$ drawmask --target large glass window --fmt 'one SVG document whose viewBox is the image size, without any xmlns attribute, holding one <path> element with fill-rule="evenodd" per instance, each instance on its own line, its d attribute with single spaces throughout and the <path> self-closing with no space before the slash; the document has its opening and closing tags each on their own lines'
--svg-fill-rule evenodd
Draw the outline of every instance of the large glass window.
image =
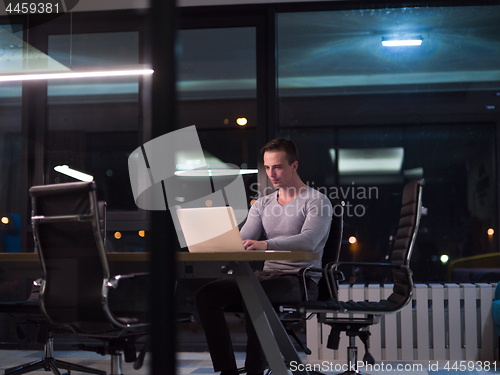
<svg viewBox="0 0 500 375">
<path fill-rule="evenodd" d="M 26 225 L 28 221 L 26 207 L 27 197 L 22 185 L 23 159 L 22 117 L 22 82 L 0 82 L 0 252 L 17 253 L 21 251 L 21 233 L 26 237 Z M 22 69 L 23 32 L 22 25 L 16 33 L 16 25 L 0 25 L 0 74 L 5 74 Z M 5 275 L 0 280 L 0 301 L 17 301 L 26 298 L 26 284 L 22 278 L 13 279 Z M 1 314 L 0 323 L 1 341 L 6 342 L 16 342 L 17 338 L 15 324 L 12 318 L 6 314 Z M 25 147 L 28 140 L 24 140 Z"/>
<path fill-rule="evenodd" d="M 26 222 L 26 217 L 21 204 L 24 197 L 21 186 L 22 160 L 22 139 L 21 135 L 22 113 L 22 86 L 20 82 L 0 82 L 0 252 L 20 252 L 20 231 L 21 221 Z M 0 73 L 8 73 L 21 70 L 23 62 L 23 34 L 22 27 L 16 33 L 16 25 L 0 25 Z"/>
<path fill-rule="evenodd" d="M 142 109 L 140 91 L 141 79 L 137 76 L 118 77 L 78 78 L 60 80 L 49 80 L 47 88 L 48 128 L 45 163 L 45 183 L 71 182 L 76 180 L 60 172 L 60 167 L 65 166 L 92 176 L 98 188 L 98 199 L 107 201 L 108 221 L 108 248 L 118 251 L 134 249 L 144 249 L 146 239 L 137 232 L 147 228 L 138 226 L 131 221 L 138 221 L 140 217 L 125 214 L 137 211 L 130 185 L 128 170 L 128 157 L 142 142 Z M 116 69 L 123 66 L 137 66 L 139 62 L 139 33 L 135 31 L 123 32 L 61 35 L 49 35 L 48 54 L 50 58 L 67 68 Z M 125 228 L 116 222 L 128 219 L 131 223 Z"/>
<path fill-rule="evenodd" d="M 257 125 L 256 101 L 257 94 L 256 31 L 255 27 L 242 27 L 240 28 L 226 28 L 179 30 L 179 39 L 178 80 L 177 84 L 178 92 L 179 128 L 195 125 L 206 157 L 213 163 L 219 162 L 234 164 L 246 172 L 257 167 L 256 137 Z M 256 182 L 256 173 L 244 174 L 248 193 L 252 183 Z"/>
<path fill-rule="evenodd" d="M 127 155 L 139 146 L 139 133 L 141 128 L 139 98 L 139 77 L 133 77 L 54 80 L 48 82 L 48 125 L 49 135 L 47 155 L 47 183 L 54 183 L 75 180 L 54 170 L 56 166 L 65 165 L 93 176 L 97 184 L 101 198 L 107 202 L 109 211 L 136 211 L 131 189 L 123 188 L 129 185 Z M 139 61 L 139 49 L 138 32 L 122 32 L 118 33 L 104 33 L 49 36 L 49 56 L 66 67 L 85 68 L 113 67 L 127 65 L 137 65 Z"/>
<path fill-rule="evenodd" d="M 195 125 L 204 151 L 206 161 L 212 165 L 227 163 L 241 168 L 245 185 L 250 202 L 252 191 L 252 186 L 257 180 L 257 175 L 254 171 L 257 167 L 257 127 L 263 124 L 257 124 L 257 84 L 256 27 L 193 29 L 179 30 L 178 79 L 177 83 L 179 128 Z M 195 313 L 194 293 L 207 279 L 190 279 L 179 279 L 177 287 L 177 301 L 176 306 L 179 311 Z M 199 326 L 194 330 L 191 322 L 189 327 L 180 327 L 178 341 L 180 345 L 204 342 L 205 339 Z M 241 319 L 235 316 L 228 316 L 228 324 L 232 327 L 233 341 L 237 346 L 245 342 L 245 334 Z M 220 264 L 207 264 L 204 268 L 208 278 L 220 276 Z M 185 177 L 185 184 L 197 183 L 191 177 Z"/>
<path fill-rule="evenodd" d="M 500 14 L 499 6 L 476 7 L 472 6 L 352 10 L 279 14 L 277 20 L 279 116 L 279 134 L 296 141 L 302 151 L 299 171 L 305 182 L 328 193 L 330 197 L 344 199 L 352 206 L 347 214 L 341 260 L 378 261 L 389 259 L 399 215 L 401 192 L 405 183 L 413 179 L 425 178 L 424 203 L 428 213 L 423 218 L 411 266 L 417 281 L 448 281 L 447 268 L 450 262 L 460 258 L 498 251 L 496 237 L 488 234 L 488 229 L 496 230 L 498 225 L 496 159 L 496 136 L 500 105 L 500 25 L 497 21 Z M 408 43 L 411 38 L 412 46 L 385 46 L 386 42 Z M 347 240 L 351 235 L 358 241 L 351 245 Z M 353 280 L 362 281 L 364 276 L 358 273 Z"/>
</svg>

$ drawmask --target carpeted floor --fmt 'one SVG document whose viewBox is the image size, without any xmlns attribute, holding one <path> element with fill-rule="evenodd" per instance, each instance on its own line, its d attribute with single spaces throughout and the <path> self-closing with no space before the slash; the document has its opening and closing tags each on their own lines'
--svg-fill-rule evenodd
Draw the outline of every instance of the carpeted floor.
<svg viewBox="0 0 500 375">
<path fill-rule="evenodd" d="M 407 362 L 397 361 L 395 362 L 377 362 L 372 368 L 359 368 L 360 372 L 367 374 L 380 375 L 400 374 L 417 375 L 431 375 L 464 374 L 479 375 L 500 374 L 500 364 L 491 363 L 488 368 L 484 368 L 486 363 L 473 362 L 435 361 Z M 177 375 L 214 375 L 208 352 L 182 352 L 178 354 Z M 55 358 L 62 360 L 110 372 L 110 357 L 88 352 L 70 351 L 55 352 Z M 5 369 L 40 359 L 43 353 L 39 351 L 0 350 L 0 374 L 4 373 Z M 326 362 L 305 364 L 307 370 L 318 370 L 325 374 L 336 374 L 345 371 L 345 363 L 337 361 L 331 362 Z M 139 370 L 134 370 L 131 364 L 124 363 L 122 368 L 125 375 L 144 375 L 149 374 L 149 366 L 150 360 L 147 356 L 143 367 Z M 244 353 L 236 353 L 238 366 L 243 366 L 244 358 Z M 41 370 L 32 374 L 48 373 Z M 73 370 L 72 374 L 77 373 Z"/>
</svg>

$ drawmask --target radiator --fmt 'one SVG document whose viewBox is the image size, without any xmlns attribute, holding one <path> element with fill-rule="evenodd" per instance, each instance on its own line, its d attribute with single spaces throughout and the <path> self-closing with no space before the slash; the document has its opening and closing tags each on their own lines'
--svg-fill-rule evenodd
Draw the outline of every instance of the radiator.
<svg viewBox="0 0 500 375">
<path fill-rule="evenodd" d="M 497 359 L 497 338 L 491 318 L 491 308 L 496 284 L 477 283 L 451 284 L 415 284 L 412 302 L 398 313 L 382 316 L 379 324 L 370 327 L 370 352 L 376 361 L 419 360 L 463 360 L 492 361 Z M 307 359 L 312 362 L 330 360 L 347 360 L 348 339 L 343 332 L 338 350 L 331 350 L 326 347 L 330 326 L 319 323 L 315 315 L 306 323 L 307 344 L 313 353 Z M 374 301 L 387 298 L 392 293 L 392 285 L 358 285 L 342 285 L 339 292 L 340 300 L 365 300 Z M 362 342 L 357 337 L 358 359 L 362 359 L 365 351 Z"/>
</svg>

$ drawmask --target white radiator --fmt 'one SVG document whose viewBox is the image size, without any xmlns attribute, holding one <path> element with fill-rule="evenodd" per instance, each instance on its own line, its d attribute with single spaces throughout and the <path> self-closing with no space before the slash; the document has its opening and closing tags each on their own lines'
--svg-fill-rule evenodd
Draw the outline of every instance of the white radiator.
<svg viewBox="0 0 500 375">
<path fill-rule="evenodd" d="M 463 360 L 492 361 L 497 359 L 496 348 L 497 338 L 491 318 L 491 308 L 496 284 L 477 283 L 451 284 L 416 284 L 413 295 L 413 301 L 399 313 L 382 316 L 380 323 L 370 327 L 370 352 L 377 362 L 384 360 L 388 361 L 405 360 Z M 310 362 L 336 360 L 347 360 L 348 337 L 342 332 L 339 350 L 328 349 L 326 345 L 330 329 L 328 325 L 318 323 L 317 318 L 314 317 L 306 322 L 307 344 L 313 353 L 308 358 Z M 339 292 L 340 300 L 369 300 L 374 301 L 387 298 L 392 293 L 392 285 L 382 286 L 378 285 L 342 285 Z M 357 337 L 358 359 L 362 359 L 365 351 L 362 342 Z"/>
</svg>

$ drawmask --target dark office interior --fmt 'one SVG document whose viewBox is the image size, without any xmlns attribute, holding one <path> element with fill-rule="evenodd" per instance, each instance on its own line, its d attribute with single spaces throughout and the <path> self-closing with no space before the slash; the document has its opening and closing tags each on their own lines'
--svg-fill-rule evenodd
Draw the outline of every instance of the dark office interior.
<svg viewBox="0 0 500 375">
<path fill-rule="evenodd" d="M 389 262 L 398 223 L 402 189 L 409 181 L 424 178 L 426 183 L 422 218 L 411 266 L 415 283 L 495 282 L 500 273 L 479 274 L 463 265 L 455 269 L 452 262 L 498 253 L 499 194 L 500 66 L 500 6 L 492 2 L 404 2 L 326 1 L 177 7 L 176 12 L 175 75 L 176 79 L 175 130 L 195 125 L 206 158 L 236 165 L 243 170 L 258 170 L 243 176 L 248 204 L 270 189 L 258 150 L 270 139 L 283 137 L 293 140 L 299 149 L 299 173 L 303 181 L 335 200 L 341 199 L 347 202 L 340 260 Z M 131 191 L 127 159 L 131 153 L 159 132 L 153 125 L 153 75 L 0 82 L 0 253 L 34 252 L 33 235 L 30 222 L 31 206 L 28 190 L 31 186 L 76 181 L 53 168 L 62 164 L 94 176 L 98 198 L 107 202 L 106 251 L 117 252 L 187 251 L 176 244 L 159 250 L 151 237 L 153 212 L 137 208 Z M 44 69 L 98 69 L 128 66 L 152 67 L 158 41 L 152 34 L 149 9 L 71 12 L 55 18 L 0 16 L 0 74 L 27 73 L 43 64 Z M 178 345 L 185 351 L 204 351 L 204 338 L 197 323 L 192 297 L 197 288 L 210 279 L 224 276 L 218 262 L 186 272 L 184 264 L 169 267 L 180 276 L 176 291 L 176 309 L 195 315 L 195 322 L 178 324 Z M 27 298 L 31 288 L 31 279 L 0 278 L 0 300 L 11 301 Z M 37 347 L 29 338 L 20 343 L 9 318 L 1 318 L 0 348 L 21 349 Z M 412 36 L 422 41 L 420 46 L 384 47 L 381 42 L 387 38 Z M 347 281 L 364 284 L 370 275 L 353 269 Z M 234 332 L 242 331 L 240 319 L 234 316 Z M 485 268 L 500 268 L 497 257 Z"/>
</svg>

